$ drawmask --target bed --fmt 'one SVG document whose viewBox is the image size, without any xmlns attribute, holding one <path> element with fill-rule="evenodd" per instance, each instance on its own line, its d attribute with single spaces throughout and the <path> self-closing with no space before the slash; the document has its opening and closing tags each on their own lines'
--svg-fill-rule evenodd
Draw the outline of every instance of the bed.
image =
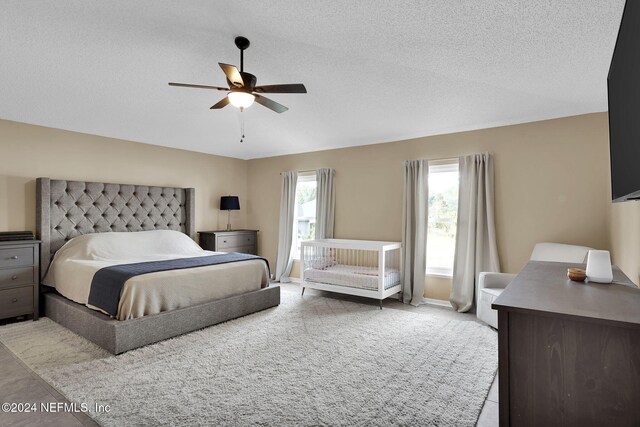
<svg viewBox="0 0 640 427">
<path fill-rule="evenodd" d="M 359 240 L 333 239 L 320 239 L 301 242 L 301 263 L 303 294 L 306 287 L 322 290 L 379 299 L 382 308 L 382 300 L 401 291 L 400 254 L 401 244 L 397 242 L 390 242 Z"/>
<path fill-rule="evenodd" d="M 280 301 L 280 288 L 269 285 L 269 271 L 265 259 L 230 259 L 241 255 L 215 253 L 202 250 L 192 239 L 194 235 L 194 189 L 56 180 L 37 178 L 37 234 L 41 242 L 41 270 L 44 293 L 42 298 L 44 315 L 115 354 L 278 305 Z M 148 272 L 123 280 L 115 307 L 111 309 L 94 304 L 95 283 L 88 283 L 89 279 L 109 270 L 130 266 L 134 267 L 163 262 L 175 262 L 184 264 L 173 269 Z M 208 265 L 208 259 L 224 259 L 223 263 Z"/>
</svg>

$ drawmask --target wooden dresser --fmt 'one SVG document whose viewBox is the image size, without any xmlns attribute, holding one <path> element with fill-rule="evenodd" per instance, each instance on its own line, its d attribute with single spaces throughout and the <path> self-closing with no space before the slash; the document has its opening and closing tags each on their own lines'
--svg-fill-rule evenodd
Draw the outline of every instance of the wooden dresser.
<svg viewBox="0 0 640 427">
<path fill-rule="evenodd" d="M 199 232 L 199 243 L 202 248 L 206 250 L 225 252 L 239 252 L 257 255 L 257 236 L 258 230 L 232 230 L 230 231 L 207 231 Z"/>
<path fill-rule="evenodd" d="M 33 315 L 34 320 L 38 320 L 39 294 L 39 240 L 26 240 L 24 241 L 8 241 L 0 242 L 0 319 L 26 315 Z"/>
<path fill-rule="evenodd" d="M 618 268 L 614 266 L 614 284 L 581 283 L 568 280 L 566 276 L 567 268 L 582 265 L 550 262 L 529 262 L 494 302 L 493 308 L 498 310 L 499 362 L 499 406 L 500 426 L 640 426 L 640 291 Z"/>
</svg>

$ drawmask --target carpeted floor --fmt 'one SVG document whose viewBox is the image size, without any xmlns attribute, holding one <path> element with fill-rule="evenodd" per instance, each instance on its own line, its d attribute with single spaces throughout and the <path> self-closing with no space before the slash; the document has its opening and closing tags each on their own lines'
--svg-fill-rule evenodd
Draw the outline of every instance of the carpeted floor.
<svg viewBox="0 0 640 427">
<path fill-rule="evenodd" d="M 387 308 L 380 310 L 375 306 L 315 295 L 301 297 L 297 293 L 283 292 L 281 306 L 117 356 L 111 355 L 46 318 L 36 322 L 24 322 L 0 327 L 0 340 L 24 362 L 71 401 L 79 403 L 110 405 L 110 413 L 89 413 L 102 426 L 228 426 L 268 425 L 279 426 L 471 426 L 475 424 L 497 369 L 497 334 L 489 328 L 473 321 L 455 320 L 455 316 L 438 314 L 438 309 L 426 307 L 411 310 Z"/>
</svg>

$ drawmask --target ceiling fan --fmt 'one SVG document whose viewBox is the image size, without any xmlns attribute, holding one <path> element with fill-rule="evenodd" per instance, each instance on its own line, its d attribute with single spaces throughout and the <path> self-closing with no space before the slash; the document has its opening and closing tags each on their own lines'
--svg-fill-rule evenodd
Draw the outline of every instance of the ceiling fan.
<svg viewBox="0 0 640 427">
<path fill-rule="evenodd" d="M 211 107 L 209 109 L 220 109 L 230 104 L 238 108 L 242 111 L 246 108 L 252 105 L 254 101 L 278 113 L 283 113 L 289 109 L 285 106 L 261 95 L 261 93 L 307 93 L 305 86 L 302 84 L 284 84 L 260 86 L 256 86 L 257 80 L 255 75 L 245 72 L 243 68 L 243 51 L 249 47 L 250 43 L 247 38 L 240 36 L 235 38 L 235 44 L 240 51 L 240 71 L 237 67 L 228 64 L 220 63 L 219 64 L 226 76 L 228 88 L 214 86 L 191 84 L 169 82 L 169 86 L 175 86 L 206 89 L 210 89 L 229 92 L 227 96 Z"/>
</svg>

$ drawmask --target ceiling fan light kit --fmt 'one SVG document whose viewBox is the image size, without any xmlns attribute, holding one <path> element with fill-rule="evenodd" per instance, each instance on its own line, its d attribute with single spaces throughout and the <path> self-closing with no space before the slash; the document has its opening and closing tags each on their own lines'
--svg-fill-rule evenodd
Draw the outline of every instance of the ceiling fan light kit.
<svg viewBox="0 0 640 427">
<path fill-rule="evenodd" d="M 231 91 L 227 96 L 231 105 L 232 105 L 242 110 L 249 107 L 253 104 L 255 100 L 255 96 L 250 93 L 242 91 Z"/>
<path fill-rule="evenodd" d="M 174 86 L 228 91 L 228 95 L 210 108 L 213 109 L 220 109 L 230 104 L 238 108 L 242 111 L 252 105 L 254 101 L 278 113 L 286 112 L 289 108 L 259 94 L 264 93 L 307 93 L 305 86 L 302 84 L 283 84 L 263 86 L 256 86 L 257 82 L 256 76 L 244 71 L 244 50 L 248 48 L 250 44 L 249 40 L 244 37 L 240 36 L 235 38 L 235 45 L 240 51 L 240 70 L 236 67 L 232 65 L 221 63 L 219 65 L 225 74 L 229 88 L 214 86 L 169 82 L 169 86 Z"/>
</svg>

